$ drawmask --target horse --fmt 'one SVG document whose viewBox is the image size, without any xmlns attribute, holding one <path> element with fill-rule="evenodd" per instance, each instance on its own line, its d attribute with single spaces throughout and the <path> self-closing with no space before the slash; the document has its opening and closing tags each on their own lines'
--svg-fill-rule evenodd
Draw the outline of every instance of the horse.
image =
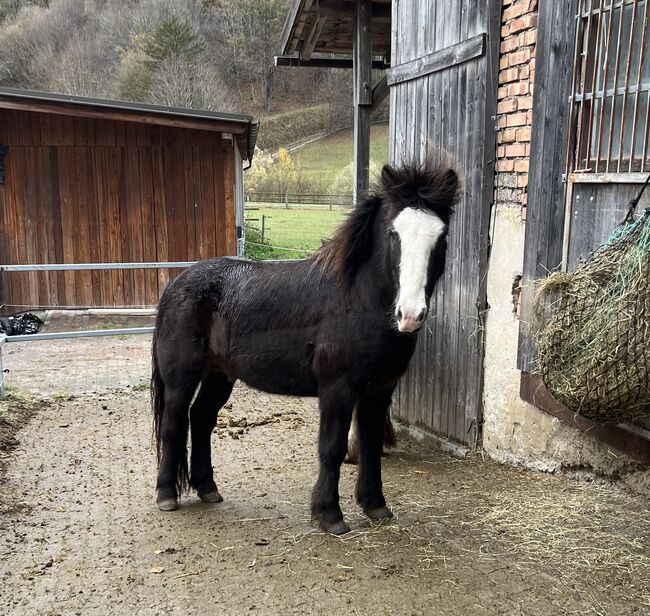
<svg viewBox="0 0 650 616">
<path fill-rule="evenodd" d="M 296 261 L 260 262 L 231 257 L 216 258 L 193 265 L 168 284 L 159 303 L 153 340 L 151 392 L 158 463 L 157 504 L 164 512 L 178 508 L 178 496 L 191 486 L 203 501 L 211 503 L 223 501 L 213 476 L 210 441 L 219 410 L 228 400 L 237 379 L 254 388 L 274 394 L 319 397 L 318 476 L 311 497 L 311 517 L 324 531 L 337 535 L 350 531 L 340 509 L 338 485 L 354 409 L 360 459 L 355 494 L 357 502 L 371 521 L 393 517 L 382 490 L 381 459 L 385 421 L 395 387 L 413 355 L 419 330 L 426 321 L 431 294 L 445 267 L 448 228 L 459 193 L 458 175 L 450 165 L 425 163 L 421 165 L 383 166 L 377 187 L 358 203 L 335 233 L 311 258 Z M 191 436 L 191 456 L 188 468 L 188 432 Z"/>
</svg>

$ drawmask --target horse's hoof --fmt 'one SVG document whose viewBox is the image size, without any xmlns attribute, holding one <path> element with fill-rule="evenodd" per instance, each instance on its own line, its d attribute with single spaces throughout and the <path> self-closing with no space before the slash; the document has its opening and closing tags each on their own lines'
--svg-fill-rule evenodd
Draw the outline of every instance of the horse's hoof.
<svg viewBox="0 0 650 616">
<path fill-rule="evenodd" d="M 178 504 L 176 498 L 164 498 L 157 501 L 158 506 L 161 511 L 173 511 L 178 509 Z"/>
<path fill-rule="evenodd" d="M 333 535 L 338 536 L 348 533 L 351 530 L 348 524 L 345 521 L 341 520 L 330 524 L 322 523 L 320 525 L 322 530 Z"/>
<path fill-rule="evenodd" d="M 224 500 L 220 493 L 216 490 L 208 492 L 199 495 L 202 501 L 208 503 L 219 503 Z"/>
<path fill-rule="evenodd" d="M 392 512 L 387 506 L 377 507 L 378 508 L 368 509 L 364 510 L 364 512 L 371 520 L 378 521 L 388 519 L 394 517 Z"/>
</svg>

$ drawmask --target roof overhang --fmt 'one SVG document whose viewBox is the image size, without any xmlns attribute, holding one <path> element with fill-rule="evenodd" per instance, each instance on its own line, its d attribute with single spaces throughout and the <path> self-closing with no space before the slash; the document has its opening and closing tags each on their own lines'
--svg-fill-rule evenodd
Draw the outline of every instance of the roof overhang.
<svg viewBox="0 0 650 616">
<path fill-rule="evenodd" d="M 333 54 L 353 54 L 354 29 L 357 7 L 357 0 L 293 0 L 283 29 L 281 48 L 281 54 L 288 56 L 296 56 L 304 62 L 308 62 L 314 53 Z M 391 33 L 391 0 L 372 0 L 371 30 L 372 34 L 372 56 L 381 57 L 387 62 L 390 57 Z"/>
<path fill-rule="evenodd" d="M 259 125 L 252 116 L 154 105 L 143 103 L 90 98 L 84 97 L 10 88 L 0 88 L 0 109 L 8 109 L 119 121 L 193 129 L 233 134 L 248 160 L 252 160 Z"/>
</svg>

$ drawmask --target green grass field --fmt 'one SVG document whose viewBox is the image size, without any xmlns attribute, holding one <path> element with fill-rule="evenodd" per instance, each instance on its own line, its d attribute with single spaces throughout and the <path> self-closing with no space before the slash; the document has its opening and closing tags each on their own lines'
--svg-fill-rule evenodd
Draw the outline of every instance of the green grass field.
<svg viewBox="0 0 650 616">
<path fill-rule="evenodd" d="M 328 187 L 342 170 L 353 161 L 353 131 L 350 129 L 337 132 L 325 138 L 305 146 L 291 154 L 297 167 L 310 180 L 320 186 Z M 388 161 L 389 145 L 388 124 L 379 124 L 371 126 L 371 159 L 380 165 Z"/>
<path fill-rule="evenodd" d="M 245 211 L 245 219 L 249 230 L 247 234 L 247 254 L 253 258 L 278 259 L 291 259 L 307 257 L 319 248 L 322 242 L 330 237 L 337 226 L 347 215 L 348 210 L 343 209 L 333 210 L 292 206 L 288 210 L 278 205 L 272 207 L 256 203 L 250 205 L 259 209 Z M 303 174 L 323 187 L 329 187 L 339 173 L 353 162 L 353 130 L 343 130 L 310 144 L 291 154 L 296 166 Z M 371 126 L 371 159 L 380 166 L 388 160 L 388 126 L 384 124 Z M 272 248 L 259 247 L 252 243 L 261 241 L 257 232 L 251 232 L 249 228 L 262 229 L 262 216 L 266 216 L 265 227 L 265 240 Z"/>
<path fill-rule="evenodd" d="M 303 258 L 308 256 L 321 246 L 322 241 L 330 237 L 337 226 L 347 215 L 347 210 L 303 209 L 285 209 L 281 207 L 259 207 L 259 209 L 245 212 L 247 222 L 260 230 L 262 223 L 262 216 L 266 216 L 265 227 L 265 238 L 274 248 L 265 258 Z M 254 218 L 260 220 L 252 222 Z"/>
</svg>

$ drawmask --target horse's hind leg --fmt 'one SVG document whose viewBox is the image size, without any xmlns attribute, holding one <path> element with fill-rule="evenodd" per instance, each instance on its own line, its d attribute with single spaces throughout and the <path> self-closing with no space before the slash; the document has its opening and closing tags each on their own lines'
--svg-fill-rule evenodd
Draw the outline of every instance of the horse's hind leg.
<svg viewBox="0 0 650 616">
<path fill-rule="evenodd" d="M 213 470 L 211 460 L 211 435 L 216 424 L 218 413 L 229 398 L 234 384 L 221 373 L 213 373 L 206 376 L 203 380 L 198 394 L 190 409 L 191 437 L 192 441 L 190 483 L 204 502 L 222 502 L 222 498 L 213 477 Z"/>
<path fill-rule="evenodd" d="M 187 439 L 189 424 L 189 406 L 199 380 L 188 373 L 184 382 L 171 385 L 166 382 L 164 390 L 164 407 L 160 430 L 160 453 L 159 468 L 157 480 L 157 502 L 160 509 L 164 511 L 171 511 L 177 508 L 178 493 L 186 487 L 188 477 L 187 466 Z"/>
<path fill-rule="evenodd" d="M 381 519 L 392 517 L 391 511 L 387 508 L 382 490 L 381 467 L 381 457 L 384 438 L 386 415 L 391 402 L 393 388 L 379 393 L 362 397 L 357 404 L 356 415 L 358 426 L 359 452 L 359 466 L 356 493 L 357 501 L 367 515 L 373 519 Z"/>
</svg>

